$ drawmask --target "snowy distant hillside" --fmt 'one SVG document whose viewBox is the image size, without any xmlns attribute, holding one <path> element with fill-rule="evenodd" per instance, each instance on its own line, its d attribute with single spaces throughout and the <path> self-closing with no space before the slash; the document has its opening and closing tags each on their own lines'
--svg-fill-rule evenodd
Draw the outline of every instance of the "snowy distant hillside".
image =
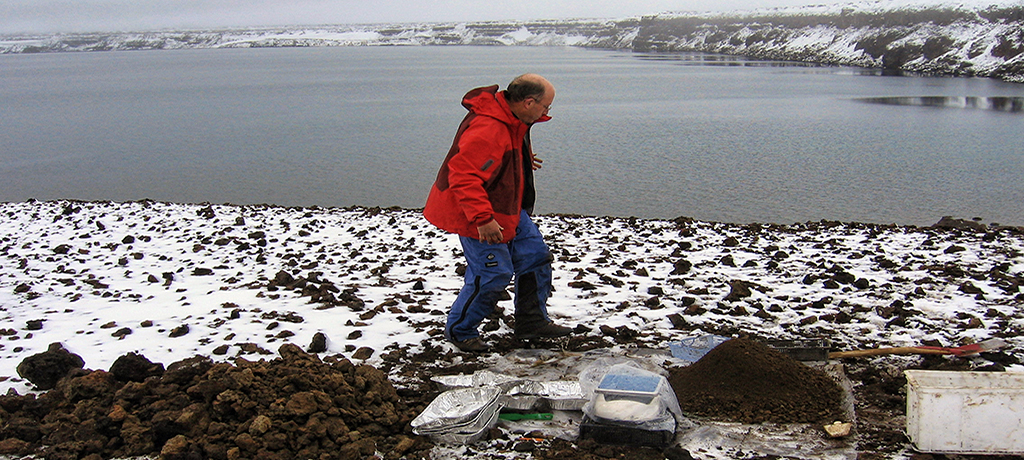
<svg viewBox="0 0 1024 460">
<path fill-rule="evenodd" d="M 893 2 L 871 2 L 720 13 L 668 13 L 652 16 L 614 20 L 579 20 L 298 27 L 271 29 L 76 34 L 39 37 L 0 37 L 0 53 L 237 47 L 433 45 L 574 46 L 632 50 L 646 52 L 672 52 L 691 51 L 743 55 L 761 59 L 788 60 L 920 72 L 992 77 L 1024 83 L 1024 3 L 992 0 L 988 3 L 939 5 L 925 2 L 920 6 L 911 1 Z"/>
<path fill-rule="evenodd" d="M 907 71 L 995 77 L 1024 83 L 1024 4 L 993 5 L 985 7 L 951 6 L 914 7 L 905 5 L 895 9 L 880 8 L 875 4 L 804 8 L 773 11 L 763 10 L 742 14 L 660 16 L 642 19 L 637 36 L 631 43 L 632 49 L 639 51 L 692 51 L 744 55 L 757 58 L 801 61 Z"/>
</svg>

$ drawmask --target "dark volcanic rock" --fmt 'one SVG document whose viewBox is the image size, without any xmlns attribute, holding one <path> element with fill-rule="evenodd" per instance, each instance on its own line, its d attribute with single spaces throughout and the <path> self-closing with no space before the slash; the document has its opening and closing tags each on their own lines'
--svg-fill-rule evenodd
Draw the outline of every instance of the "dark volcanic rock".
<svg viewBox="0 0 1024 460">
<path fill-rule="evenodd" d="M 949 216 L 945 216 L 940 219 L 941 220 L 932 226 L 936 228 L 950 229 L 969 230 L 982 232 L 986 230 L 986 226 L 978 222 L 970 220 L 960 219 L 953 218 Z"/>
<path fill-rule="evenodd" d="M 46 352 L 30 356 L 23 360 L 17 367 L 18 374 L 32 383 L 41 390 L 48 390 L 54 388 L 58 381 L 74 369 L 84 368 L 84 360 L 79 356 L 68 351 L 59 343 L 52 343 Z"/>
<path fill-rule="evenodd" d="M 110 371 L 117 380 L 124 382 L 142 382 L 148 377 L 161 375 L 164 371 L 164 365 L 152 362 L 143 356 L 133 352 L 120 357 L 112 363 Z"/>
<path fill-rule="evenodd" d="M 723 299 L 729 301 L 734 301 L 742 298 L 749 297 L 753 294 L 752 293 L 748 284 L 741 280 L 734 280 L 729 282 L 730 288 L 730 293 Z"/>
<path fill-rule="evenodd" d="M 311 353 L 319 353 L 327 351 L 327 337 L 323 332 L 318 332 L 314 335 L 308 350 Z"/>
</svg>

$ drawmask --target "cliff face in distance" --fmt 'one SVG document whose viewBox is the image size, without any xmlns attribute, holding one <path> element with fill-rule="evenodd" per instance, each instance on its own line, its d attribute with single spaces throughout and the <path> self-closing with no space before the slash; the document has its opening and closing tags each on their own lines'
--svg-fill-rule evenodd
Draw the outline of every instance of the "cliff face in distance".
<svg viewBox="0 0 1024 460">
<path fill-rule="evenodd" d="M 741 55 L 764 59 L 787 60 L 894 70 L 1002 78 L 1009 81 L 1024 82 L 1024 5 L 978 9 L 955 7 L 910 8 L 871 11 L 849 7 L 827 11 L 808 11 L 798 14 L 755 12 L 741 16 L 663 16 L 643 18 L 631 48 L 637 51 L 694 51 Z"/>
<path fill-rule="evenodd" d="M 211 31 L 174 31 L 121 33 L 66 34 L 42 37 L 0 36 L 0 53 L 239 47 L 419 45 L 575 46 L 653 52 L 700 52 L 747 56 L 759 59 L 796 61 L 901 71 L 998 78 L 1024 84 L 1024 5 L 1011 3 L 981 7 L 956 6 L 898 7 L 886 8 L 876 3 L 788 8 L 716 14 L 669 14 L 614 20 L 567 20 L 433 24 L 401 24 L 312 26 Z"/>
</svg>

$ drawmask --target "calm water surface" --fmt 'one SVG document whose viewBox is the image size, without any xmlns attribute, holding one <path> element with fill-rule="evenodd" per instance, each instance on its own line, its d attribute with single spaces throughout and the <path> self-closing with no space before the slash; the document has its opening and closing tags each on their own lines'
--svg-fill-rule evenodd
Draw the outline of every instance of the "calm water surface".
<svg viewBox="0 0 1024 460">
<path fill-rule="evenodd" d="M 149 198 L 164 201 L 295 205 L 420 207 L 464 112 L 458 101 L 470 87 L 506 83 L 516 74 L 530 71 L 545 74 L 558 88 L 551 121 L 534 127 L 535 148 L 546 162 L 538 174 L 539 212 L 667 218 L 686 216 L 713 221 L 793 223 L 819 219 L 929 225 L 945 215 L 1024 226 L 1024 114 L 1018 109 L 1024 100 L 1024 86 L 985 79 L 885 76 L 853 68 L 816 67 L 702 55 L 656 55 L 568 48 L 504 47 L 363 47 L 357 48 L 245 49 L 0 55 L 0 201 L 65 198 L 122 201 Z"/>
</svg>

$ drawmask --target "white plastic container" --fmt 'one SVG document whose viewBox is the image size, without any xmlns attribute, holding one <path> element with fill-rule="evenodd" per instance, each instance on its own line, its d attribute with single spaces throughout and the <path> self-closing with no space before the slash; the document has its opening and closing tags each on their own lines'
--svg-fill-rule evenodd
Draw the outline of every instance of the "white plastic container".
<svg viewBox="0 0 1024 460">
<path fill-rule="evenodd" d="M 904 372 L 907 378 L 907 434 L 918 451 L 932 453 L 980 454 L 1024 454 L 1024 373 L 935 371 L 909 370 Z"/>
</svg>

